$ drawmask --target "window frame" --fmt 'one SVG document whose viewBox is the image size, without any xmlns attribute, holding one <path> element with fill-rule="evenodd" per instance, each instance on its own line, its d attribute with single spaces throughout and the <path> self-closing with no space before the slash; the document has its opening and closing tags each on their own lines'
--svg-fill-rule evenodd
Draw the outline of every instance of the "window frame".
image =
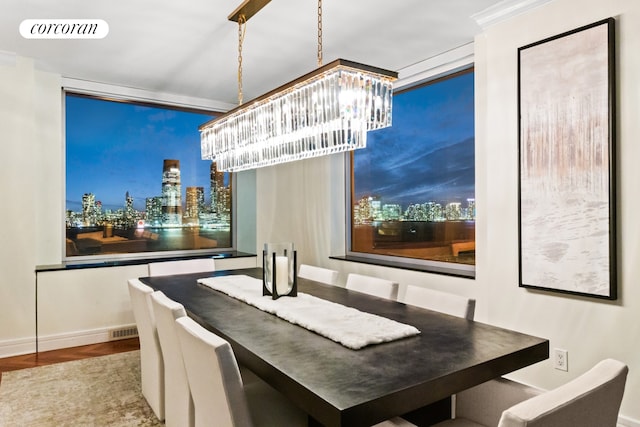
<svg viewBox="0 0 640 427">
<path fill-rule="evenodd" d="M 65 223 L 66 213 L 66 193 L 67 189 L 66 174 L 66 158 L 67 154 L 66 137 L 66 100 L 68 95 L 88 98 L 105 101 L 187 112 L 199 113 L 213 116 L 223 114 L 226 109 L 208 105 L 198 105 L 191 99 L 174 99 L 170 96 L 150 96 L 142 91 L 128 90 L 124 88 L 125 93 L 121 93 L 118 87 L 106 85 L 106 89 L 100 85 L 90 82 L 88 86 L 100 86 L 100 90 L 87 89 L 83 83 L 75 87 L 73 79 L 69 80 L 73 83 L 68 86 L 63 85 L 61 90 L 62 116 L 62 202 L 61 246 L 62 260 L 65 264 L 90 264 L 98 262 L 117 262 L 173 258 L 189 258 L 205 256 L 214 256 L 236 251 L 237 245 L 237 174 L 232 173 L 230 177 L 231 193 L 231 208 L 230 247 L 225 247 L 206 249 L 195 249 L 105 254 L 68 256 L 66 249 L 66 240 L 67 236 Z"/>
<path fill-rule="evenodd" d="M 345 240 L 346 256 L 340 259 L 362 263 L 413 270 L 446 275 L 475 279 L 476 271 L 476 265 L 412 258 L 397 256 L 352 251 L 353 207 L 355 203 L 354 162 L 354 152 L 350 152 L 346 154 L 345 169 L 345 200 L 346 212 Z M 415 90 L 421 87 L 445 80 L 470 72 L 475 73 L 475 68 L 473 62 L 442 72 L 442 70 L 421 80 L 404 83 L 399 81 L 394 88 L 394 96 L 404 92 Z"/>
</svg>

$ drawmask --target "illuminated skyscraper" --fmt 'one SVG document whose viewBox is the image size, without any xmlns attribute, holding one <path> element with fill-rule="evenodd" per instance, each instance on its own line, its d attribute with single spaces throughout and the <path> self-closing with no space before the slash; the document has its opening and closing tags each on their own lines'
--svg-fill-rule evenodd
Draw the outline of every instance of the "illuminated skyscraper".
<svg viewBox="0 0 640 427">
<path fill-rule="evenodd" d="M 371 209 L 371 215 L 372 219 L 376 220 L 380 220 L 381 219 L 382 211 L 382 204 L 379 196 L 371 196 L 373 197 L 369 197 L 369 201 Z"/>
<path fill-rule="evenodd" d="M 182 210 L 181 187 L 179 160 L 175 160 L 165 159 L 163 166 L 162 189 L 162 203 L 163 225 L 180 225 L 182 222 Z"/>
<path fill-rule="evenodd" d="M 382 220 L 400 220 L 402 215 L 402 209 L 401 205 L 397 204 L 384 204 L 382 207 Z"/>
<path fill-rule="evenodd" d="M 194 224 L 198 224 L 199 215 L 203 213 L 204 207 L 204 187 L 186 187 L 186 199 L 185 218 L 189 223 Z"/>
<path fill-rule="evenodd" d="M 218 171 L 216 162 L 211 162 L 210 171 L 210 188 L 211 208 L 211 212 L 215 214 L 219 214 L 220 206 L 220 199 L 221 191 L 224 187 L 224 172 Z"/>
<path fill-rule="evenodd" d="M 471 198 L 467 199 L 467 201 L 468 205 L 467 210 L 467 219 L 474 220 L 476 215 L 475 199 Z"/>
<path fill-rule="evenodd" d="M 152 197 L 146 199 L 145 209 L 146 215 L 146 222 L 151 225 L 156 226 L 161 225 L 162 221 L 162 197 Z"/>
<path fill-rule="evenodd" d="M 131 227 L 135 226 L 136 220 L 136 214 L 133 205 L 133 198 L 127 190 L 125 197 L 125 201 L 124 222 L 127 227 Z"/>
<path fill-rule="evenodd" d="M 446 219 L 450 221 L 455 220 L 460 220 L 462 211 L 461 208 L 461 203 L 455 202 L 451 202 L 446 205 Z"/>
<path fill-rule="evenodd" d="M 82 198 L 82 222 L 83 226 L 87 226 L 96 225 L 97 220 L 96 216 L 95 199 L 95 195 L 92 193 L 85 193 Z"/>
<path fill-rule="evenodd" d="M 445 219 L 443 209 L 441 204 L 436 202 L 431 201 L 424 204 L 426 213 L 426 221 L 441 221 Z"/>
<path fill-rule="evenodd" d="M 370 223 L 373 219 L 373 213 L 371 205 L 373 198 L 368 196 L 363 196 L 357 203 L 357 209 L 354 209 L 354 216 L 354 220 L 356 224 L 361 224 Z M 355 213 L 356 211 L 357 215 Z"/>
<path fill-rule="evenodd" d="M 229 174 L 228 180 L 228 185 L 225 186 L 225 172 L 218 171 L 216 163 L 212 162 L 210 167 L 211 201 L 211 211 L 220 221 L 229 221 L 231 212 L 231 196 L 232 192 L 231 179 L 231 175 Z"/>
</svg>

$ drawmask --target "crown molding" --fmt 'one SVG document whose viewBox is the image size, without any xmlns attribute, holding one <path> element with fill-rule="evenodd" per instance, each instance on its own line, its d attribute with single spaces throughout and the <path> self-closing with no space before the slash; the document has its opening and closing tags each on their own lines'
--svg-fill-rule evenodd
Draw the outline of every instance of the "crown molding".
<svg viewBox="0 0 640 427">
<path fill-rule="evenodd" d="M 143 89 L 122 86 L 62 76 L 62 86 L 64 90 L 91 95 L 100 96 L 108 98 L 137 101 L 164 104 L 188 108 L 196 108 L 220 112 L 225 112 L 237 106 L 236 105 L 208 99 L 151 91 Z"/>
<path fill-rule="evenodd" d="M 543 5 L 552 1 L 553 0 L 504 0 L 482 11 L 471 16 L 482 29 L 486 29 L 491 26 L 532 9 Z"/>
<path fill-rule="evenodd" d="M 394 89 L 401 89 L 415 85 L 425 81 L 431 80 L 450 73 L 466 68 L 474 64 L 474 43 L 471 42 L 424 60 L 417 63 L 403 68 L 398 71 L 398 79 L 394 84 Z"/>
</svg>

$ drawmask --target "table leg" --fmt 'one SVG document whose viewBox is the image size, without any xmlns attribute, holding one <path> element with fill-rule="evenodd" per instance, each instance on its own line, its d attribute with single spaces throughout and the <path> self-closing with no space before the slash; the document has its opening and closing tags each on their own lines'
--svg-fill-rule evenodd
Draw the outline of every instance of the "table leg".
<svg viewBox="0 0 640 427">
<path fill-rule="evenodd" d="M 451 418 L 451 397 L 449 397 L 413 411 L 402 416 L 405 419 L 420 427 L 427 427 L 437 423 Z"/>
<path fill-rule="evenodd" d="M 413 411 L 402 416 L 405 419 L 419 427 L 427 427 L 440 422 L 450 419 L 452 414 L 451 409 L 451 396 Z M 309 414 L 307 423 L 308 427 L 323 427 L 323 425 L 311 416 Z"/>
</svg>

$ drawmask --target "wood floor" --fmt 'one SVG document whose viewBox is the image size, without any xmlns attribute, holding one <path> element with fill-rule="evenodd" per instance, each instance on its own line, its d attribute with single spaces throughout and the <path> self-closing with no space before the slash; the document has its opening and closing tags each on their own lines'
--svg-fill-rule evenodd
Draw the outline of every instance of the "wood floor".
<svg viewBox="0 0 640 427">
<path fill-rule="evenodd" d="M 21 369 L 34 367 L 69 361 L 135 350 L 139 349 L 139 342 L 138 338 L 132 338 L 102 343 L 63 349 L 4 358 L 0 358 L 0 382 L 1 380 L 1 373 Z"/>
</svg>

